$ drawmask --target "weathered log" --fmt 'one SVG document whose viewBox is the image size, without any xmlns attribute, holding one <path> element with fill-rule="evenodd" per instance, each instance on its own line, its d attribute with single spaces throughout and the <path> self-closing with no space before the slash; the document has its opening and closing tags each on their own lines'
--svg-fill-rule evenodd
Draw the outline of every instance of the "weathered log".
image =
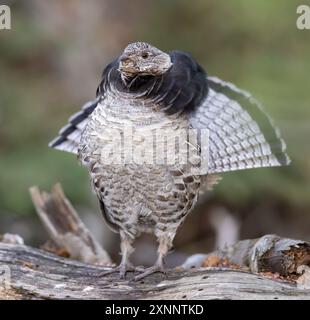
<svg viewBox="0 0 310 320">
<path fill-rule="evenodd" d="M 276 235 L 266 235 L 258 239 L 240 241 L 230 247 L 226 248 L 221 252 L 233 263 L 249 266 L 251 272 L 269 272 L 278 273 L 281 275 L 286 276 L 297 272 L 299 266 L 310 264 L 310 244 L 304 241 L 282 238 Z"/>
<path fill-rule="evenodd" d="M 237 270 L 226 268 L 202 268 L 190 270 L 169 270 L 166 275 L 160 274 L 154 274 L 137 283 L 132 281 L 133 273 L 129 272 L 124 280 L 120 280 L 117 273 L 106 276 L 98 277 L 105 267 L 82 263 L 77 261 L 60 257 L 42 250 L 34 249 L 24 245 L 19 245 L 0 243 L 0 289 L 0 298 L 5 299 L 162 299 L 277 299 L 310 299 L 310 289 L 291 282 L 273 279 L 241 270 Z"/>
<path fill-rule="evenodd" d="M 187 269 L 194 267 L 199 267 L 215 265 L 219 265 L 224 262 L 226 263 L 237 265 L 254 273 L 263 272 L 269 272 L 278 274 L 282 276 L 290 276 L 298 273 L 298 268 L 304 265 L 310 265 L 310 244 L 306 241 L 283 238 L 276 235 L 265 235 L 260 238 L 240 241 L 216 251 L 208 254 L 203 254 L 191 256 L 184 262 L 183 267 Z"/>
</svg>

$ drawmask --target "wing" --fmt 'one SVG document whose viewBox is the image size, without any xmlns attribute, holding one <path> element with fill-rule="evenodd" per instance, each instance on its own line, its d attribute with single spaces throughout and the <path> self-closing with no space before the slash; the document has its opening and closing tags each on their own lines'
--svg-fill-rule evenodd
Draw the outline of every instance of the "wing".
<svg viewBox="0 0 310 320">
<path fill-rule="evenodd" d="M 81 135 L 89 119 L 90 114 L 92 113 L 100 101 L 104 99 L 106 88 L 110 83 L 112 71 L 117 70 L 118 62 L 118 57 L 104 69 L 102 74 L 102 78 L 100 83 L 97 89 L 96 95 L 96 99 L 85 104 L 80 111 L 72 115 L 68 120 L 68 124 L 59 131 L 58 136 L 54 140 L 49 143 L 49 147 L 77 154 L 78 150 L 78 146 L 81 138 Z"/>
<path fill-rule="evenodd" d="M 289 158 L 285 152 L 286 146 L 279 132 L 261 106 L 250 94 L 237 88 L 233 84 L 225 82 L 215 77 L 208 77 L 209 92 L 207 97 L 191 116 L 190 122 L 193 127 L 199 129 L 203 129 L 207 128 L 209 131 L 209 161 L 208 166 L 210 174 L 244 169 L 285 165 L 290 163 Z"/>
<path fill-rule="evenodd" d="M 70 152 L 76 154 L 77 154 L 78 146 L 82 133 L 88 121 L 89 116 L 93 112 L 97 105 L 100 99 L 100 96 L 96 99 L 85 104 L 80 111 L 72 115 L 69 119 L 68 124 L 59 131 L 58 136 L 54 140 L 49 143 L 49 147 L 64 151 Z"/>
</svg>

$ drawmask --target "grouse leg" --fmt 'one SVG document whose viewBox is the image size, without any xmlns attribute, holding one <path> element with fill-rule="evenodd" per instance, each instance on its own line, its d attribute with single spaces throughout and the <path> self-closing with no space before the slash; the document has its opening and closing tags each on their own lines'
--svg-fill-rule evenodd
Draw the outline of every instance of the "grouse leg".
<svg viewBox="0 0 310 320">
<path fill-rule="evenodd" d="M 141 272 L 141 270 L 145 270 L 143 268 L 139 267 L 135 267 L 130 263 L 129 258 L 132 253 L 135 250 L 132 246 L 133 239 L 131 238 L 123 232 L 121 230 L 120 234 L 121 240 L 121 253 L 122 257 L 120 265 L 112 269 L 99 274 L 99 276 L 104 276 L 117 272 L 119 272 L 120 276 L 121 279 L 125 278 L 126 272 L 129 271 L 137 271 Z"/>
<path fill-rule="evenodd" d="M 174 234 L 172 238 L 170 233 L 168 236 L 165 232 L 165 234 L 162 234 L 158 235 L 158 240 L 159 244 L 158 249 L 158 257 L 156 262 L 154 266 L 145 269 L 145 271 L 138 275 L 134 277 L 133 281 L 138 281 L 154 273 L 159 272 L 164 273 L 164 275 L 166 271 L 164 265 L 164 259 L 167 254 L 172 246 L 174 236 Z"/>
</svg>

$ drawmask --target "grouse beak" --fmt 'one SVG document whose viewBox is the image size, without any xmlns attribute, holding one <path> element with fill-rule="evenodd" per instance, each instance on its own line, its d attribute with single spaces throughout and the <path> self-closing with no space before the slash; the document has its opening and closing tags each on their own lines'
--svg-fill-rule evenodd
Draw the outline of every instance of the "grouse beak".
<svg viewBox="0 0 310 320">
<path fill-rule="evenodd" d="M 125 62 L 125 64 L 129 62 L 130 60 L 130 59 L 129 55 L 128 55 L 124 53 L 120 56 L 120 61 L 123 65 Z"/>
<path fill-rule="evenodd" d="M 129 74 L 134 72 L 134 64 L 132 60 L 127 54 L 124 53 L 120 56 L 119 61 L 119 71 L 124 73 Z"/>
</svg>

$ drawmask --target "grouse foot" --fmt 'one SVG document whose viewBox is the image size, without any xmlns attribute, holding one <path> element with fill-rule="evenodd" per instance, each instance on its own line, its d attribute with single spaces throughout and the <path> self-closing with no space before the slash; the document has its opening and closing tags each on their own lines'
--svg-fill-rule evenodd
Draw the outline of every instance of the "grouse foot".
<svg viewBox="0 0 310 320">
<path fill-rule="evenodd" d="M 98 277 L 104 277 L 104 276 L 119 272 L 120 279 L 124 279 L 127 272 L 142 272 L 146 269 L 144 267 L 140 266 L 134 267 L 136 266 L 129 265 L 125 265 L 121 263 L 119 266 L 115 267 L 110 270 L 102 272 L 98 274 Z"/>
<path fill-rule="evenodd" d="M 166 274 L 166 271 L 162 266 L 158 265 L 154 265 L 154 266 L 147 268 L 140 274 L 134 277 L 133 281 L 137 281 L 141 280 L 146 277 L 154 273 L 159 272 L 165 274 Z"/>
</svg>

